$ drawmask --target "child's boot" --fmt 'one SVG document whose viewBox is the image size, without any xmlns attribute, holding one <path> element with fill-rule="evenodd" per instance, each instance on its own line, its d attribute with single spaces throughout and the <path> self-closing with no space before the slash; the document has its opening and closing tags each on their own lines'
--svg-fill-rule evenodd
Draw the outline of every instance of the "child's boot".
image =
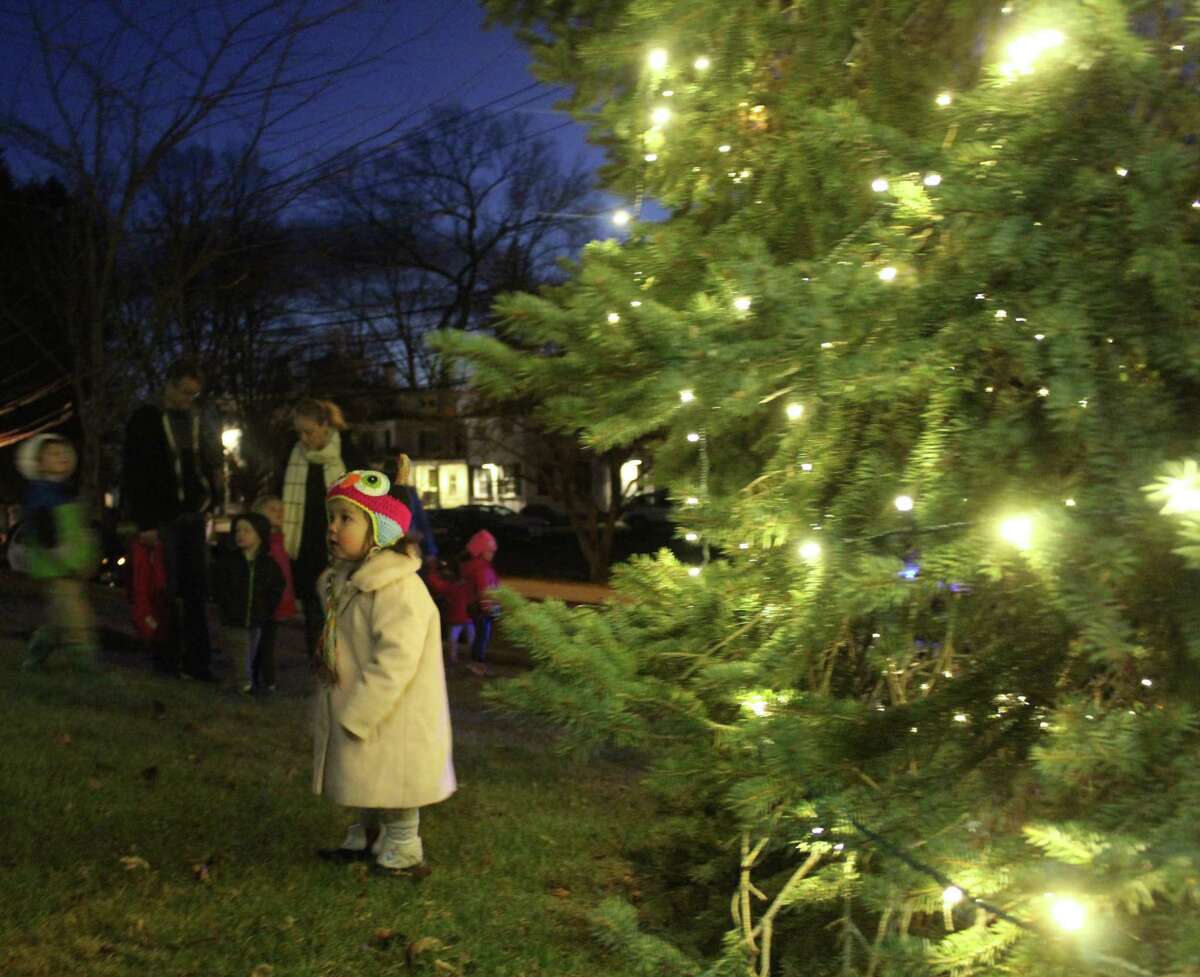
<svg viewBox="0 0 1200 977">
<path fill-rule="evenodd" d="M 317 853 L 319 857 L 328 861 L 343 863 L 366 859 L 374 852 L 368 842 L 367 829 L 361 822 L 355 822 L 348 827 L 345 838 L 338 848 L 326 849 L 319 849 Z"/>
<path fill-rule="evenodd" d="M 390 873 L 401 873 L 419 866 L 424 862 L 422 841 L 419 835 L 419 809 L 413 808 L 398 812 L 399 818 L 383 822 L 377 848 L 376 867 Z"/>
</svg>

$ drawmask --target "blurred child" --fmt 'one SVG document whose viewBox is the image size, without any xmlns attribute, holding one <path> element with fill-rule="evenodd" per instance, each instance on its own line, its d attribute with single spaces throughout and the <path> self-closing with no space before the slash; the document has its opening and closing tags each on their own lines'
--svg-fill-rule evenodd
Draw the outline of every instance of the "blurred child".
<svg viewBox="0 0 1200 977">
<path fill-rule="evenodd" d="M 224 646 L 242 667 L 240 689 L 244 695 L 259 691 L 254 679 L 263 626 L 272 620 L 284 590 L 284 577 L 269 551 L 271 532 L 267 518 L 255 512 L 234 516 L 232 527 L 235 549 L 219 555 L 213 574 L 213 593 L 221 616 Z"/>
<path fill-rule="evenodd" d="M 422 864 L 425 855 L 419 832 L 420 808 L 446 799 L 457 789 L 451 754 L 451 728 L 441 649 L 439 617 L 430 594 L 418 575 L 421 564 L 418 546 L 408 537 L 412 513 L 393 492 L 389 479 L 379 471 L 351 471 L 332 484 L 327 495 L 329 553 L 333 563 L 318 582 L 318 592 L 325 597 L 326 622 L 317 656 L 320 681 L 314 718 L 314 791 L 358 812 L 339 848 L 319 850 L 320 857 L 340 862 L 375 856 L 376 871 L 399 875 Z"/>
<path fill-rule="evenodd" d="M 469 653 L 475 640 L 475 627 L 470 611 L 472 596 L 471 586 L 458 575 L 453 573 L 444 562 L 431 563 L 426 581 L 431 591 L 442 605 L 442 621 L 445 628 L 445 646 L 449 662 L 456 665 L 459 661 L 459 643 L 462 639 L 464 653 Z"/>
<path fill-rule="evenodd" d="M 470 598 L 476 609 L 474 616 L 475 634 L 471 649 L 473 661 L 469 666 L 474 675 L 483 676 L 489 674 L 485 659 L 492 635 L 493 625 L 500 612 L 500 605 L 493 594 L 501 584 L 492 563 L 499 544 L 488 530 L 479 530 L 468 541 L 465 554 L 460 566 L 461 574 L 470 589 Z"/>
<path fill-rule="evenodd" d="M 46 433 L 28 439 L 19 448 L 16 462 L 19 471 L 29 482 L 23 505 L 21 536 L 25 546 L 24 570 L 43 586 L 47 622 L 32 634 L 23 667 L 30 669 L 39 668 L 55 649 L 61 648 L 79 668 L 96 669 L 99 647 L 92 610 L 85 589 L 85 581 L 94 569 L 99 554 L 96 539 L 89 526 L 85 506 L 79 502 L 68 483 L 76 468 L 76 453 L 68 438 Z"/>
<path fill-rule="evenodd" d="M 254 511 L 267 518 L 271 529 L 269 552 L 284 577 L 284 592 L 272 617 L 262 627 L 253 677 L 253 682 L 256 688 L 272 694 L 276 689 L 275 650 L 279 623 L 295 616 L 298 610 L 295 599 L 291 563 L 286 550 L 283 531 L 284 509 L 282 500 L 276 496 L 262 496 L 255 502 Z"/>
</svg>

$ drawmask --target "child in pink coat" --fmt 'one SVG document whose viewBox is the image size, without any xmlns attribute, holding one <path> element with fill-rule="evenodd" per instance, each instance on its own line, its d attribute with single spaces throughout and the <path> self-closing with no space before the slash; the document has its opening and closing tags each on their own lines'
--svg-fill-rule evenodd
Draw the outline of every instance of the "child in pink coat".
<svg viewBox="0 0 1200 977">
<path fill-rule="evenodd" d="M 476 629 L 470 613 L 473 591 L 470 584 L 455 575 L 442 563 L 430 568 L 427 578 L 429 588 L 442 607 L 442 620 L 445 627 L 445 643 L 448 659 L 451 664 L 459 664 L 459 641 L 463 642 L 464 649 L 469 652 L 474 644 Z"/>
</svg>

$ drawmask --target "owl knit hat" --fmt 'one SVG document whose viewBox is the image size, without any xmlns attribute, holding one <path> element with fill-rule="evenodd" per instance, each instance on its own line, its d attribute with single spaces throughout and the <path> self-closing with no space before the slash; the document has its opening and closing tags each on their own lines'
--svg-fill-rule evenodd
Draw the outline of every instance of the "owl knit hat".
<svg viewBox="0 0 1200 977">
<path fill-rule="evenodd" d="M 372 525 L 374 544 L 380 547 L 389 547 L 407 534 L 412 520 L 411 510 L 391 493 L 391 482 L 383 473 L 371 470 L 356 470 L 344 474 L 329 487 L 326 498 L 327 504 L 334 499 L 341 499 L 355 506 L 367 515 Z"/>
</svg>

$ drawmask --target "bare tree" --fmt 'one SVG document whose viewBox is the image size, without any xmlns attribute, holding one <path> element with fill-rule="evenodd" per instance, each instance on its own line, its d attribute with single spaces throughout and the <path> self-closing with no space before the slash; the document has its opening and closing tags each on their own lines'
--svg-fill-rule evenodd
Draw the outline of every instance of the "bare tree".
<svg viewBox="0 0 1200 977">
<path fill-rule="evenodd" d="M 129 365 L 113 344 L 113 328 L 132 287 L 126 275 L 141 219 L 153 203 L 152 183 L 162 167 L 190 142 L 221 132 L 236 132 L 241 140 L 240 157 L 249 165 L 270 133 L 355 67 L 358 52 L 341 62 L 316 49 L 317 33 L 355 8 L 356 3 L 317 3 L 304 0 L 98 0 L 82 4 L 58 0 L 27 0 L 18 31 L 35 46 L 41 74 L 31 100 L 14 103 L 0 115 L 0 138 L 53 173 L 66 185 L 75 204 L 64 259 L 70 265 L 46 280 L 69 282 L 53 296 L 72 347 L 71 380 L 85 448 L 85 485 L 94 492 L 100 484 L 101 442 L 124 405 L 119 394 L 128 384 L 113 382 Z"/>
<path fill-rule="evenodd" d="M 503 291 L 532 287 L 553 277 L 558 258 L 574 253 L 593 236 L 591 174 L 580 164 L 564 167 L 551 143 L 532 135 L 526 117 L 506 118 L 449 106 L 435 110 L 417 133 L 392 152 L 366 159 L 325 188 L 337 230 L 331 235 L 329 296 L 368 333 L 393 345 L 401 378 L 410 389 L 451 386 L 456 378 L 453 365 L 425 343 L 426 337 L 448 329 L 470 330 L 486 325 L 492 300 Z"/>
</svg>

